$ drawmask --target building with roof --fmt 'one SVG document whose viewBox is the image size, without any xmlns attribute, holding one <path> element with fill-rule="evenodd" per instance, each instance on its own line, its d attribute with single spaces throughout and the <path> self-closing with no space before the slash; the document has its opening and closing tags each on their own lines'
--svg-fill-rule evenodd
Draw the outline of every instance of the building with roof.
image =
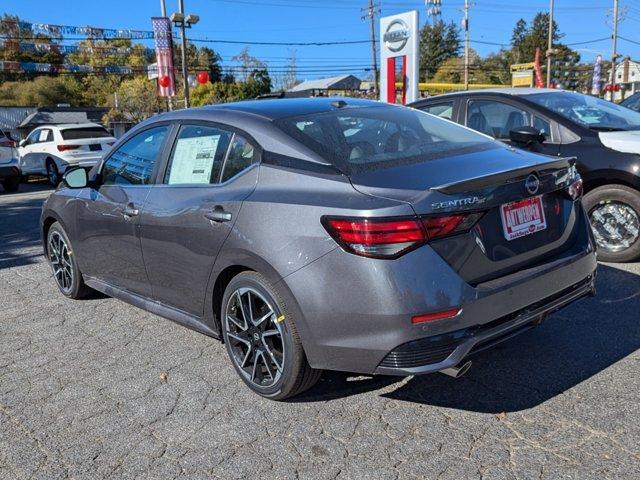
<svg viewBox="0 0 640 480">
<path fill-rule="evenodd" d="M 322 79 L 310 80 L 305 81 L 286 91 L 286 97 L 310 97 L 319 96 L 346 95 L 360 90 L 362 81 L 353 75 L 343 75 L 341 76 L 331 77 Z"/>
<path fill-rule="evenodd" d="M 0 107 L 0 130 L 10 135 L 13 139 L 18 140 L 25 138 L 35 128 L 42 125 L 55 125 L 77 123 L 95 123 L 102 124 L 102 119 L 109 109 L 96 107 L 78 107 L 78 108 L 62 106 L 52 107 L 26 107 Z"/>
</svg>

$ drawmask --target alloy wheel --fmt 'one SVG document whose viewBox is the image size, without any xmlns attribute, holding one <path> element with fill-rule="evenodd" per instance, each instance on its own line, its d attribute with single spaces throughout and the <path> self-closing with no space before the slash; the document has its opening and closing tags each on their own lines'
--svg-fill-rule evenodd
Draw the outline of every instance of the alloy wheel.
<svg viewBox="0 0 640 480">
<path fill-rule="evenodd" d="M 69 249 L 67 244 L 63 237 L 55 231 L 49 236 L 48 247 L 49 260 L 53 270 L 56 281 L 60 288 L 65 292 L 71 291 L 73 284 L 73 267 Z"/>
<path fill-rule="evenodd" d="M 225 331 L 230 348 L 232 359 L 244 377 L 257 387 L 269 387 L 275 384 L 280 378 L 283 371 L 285 356 L 285 345 L 283 335 L 282 326 L 278 321 L 278 314 L 270 302 L 259 292 L 252 288 L 244 287 L 235 290 L 229 298 L 225 310 Z"/>
<path fill-rule="evenodd" d="M 51 185 L 56 186 L 58 185 L 59 181 L 59 173 L 54 163 L 50 162 L 49 162 L 46 169 L 47 171 L 47 176 L 49 181 Z"/>
<path fill-rule="evenodd" d="M 637 212 L 630 206 L 622 202 L 611 201 L 598 204 L 590 213 L 590 221 L 595 239 L 598 247 L 609 252 L 617 252 L 627 249 L 637 241 L 640 234 L 640 219 Z"/>
</svg>

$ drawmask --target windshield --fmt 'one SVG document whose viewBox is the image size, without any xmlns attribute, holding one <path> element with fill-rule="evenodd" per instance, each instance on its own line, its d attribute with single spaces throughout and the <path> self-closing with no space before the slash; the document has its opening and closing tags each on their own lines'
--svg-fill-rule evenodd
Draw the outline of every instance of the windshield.
<svg viewBox="0 0 640 480">
<path fill-rule="evenodd" d="M 413 162 L 417 162 L 491 148 L 499 148 L 499 144 L 482 135 L 444 120 L 417 110 L 395 106 L 373 106 L 375 107 L 337 109 L 330 112 L 280 119 L 274 122 L 278 127 L 330 162 L 342 169 L 348 171 L 380 168 Z"/>
<path fill-rule="evenodd" d="M 558 91 L 560 92 L 542 93 L 527 95 L 526 98 L 561 115 L 566 118 L 593 130 L 611 131 L 618 130 L 635 130 L 640 129 L 640 113 L 598 98 L 576 93 Z"/>
</svg>

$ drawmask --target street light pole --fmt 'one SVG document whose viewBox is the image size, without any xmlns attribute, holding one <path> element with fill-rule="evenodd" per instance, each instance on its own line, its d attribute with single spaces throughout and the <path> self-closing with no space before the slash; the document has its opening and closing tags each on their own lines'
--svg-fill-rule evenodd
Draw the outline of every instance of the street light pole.
<svg viewBox="0 0 640 480">
<path fill-rule="evenodd" d="M 465 0 L 464 7 L 464 27 L 465 33 L 464 56 L 464 89 L 465 91 L 469 89 L 469 30 L 469 20 L 468 16 L 470 7 L 468 0 Z"/>
<path fill-rule="evenodd" d="M 551 83 L 551 58 L 553 50 L 553 28 L 554 6 L 554 0 L 550 0 L 549 24 L 548 31 L 548 37 L 547 60 L 547 72 L 546 87 L 549 88 Z"/>
<path fill-rule="evenodd" d="M 180 24 L 181 38 L 181 43 L 182 71 L 183 79 L 184 101 L 185 108 L 189 108 L 189 91 L 187 65 L 187 57 L 186 50 L 187 44 L 186 39 L 185 24 L 184 17 Z M 184 1 L 183 0 L 179 0 L 179 13 L 184 16 Z"/>
</svg>

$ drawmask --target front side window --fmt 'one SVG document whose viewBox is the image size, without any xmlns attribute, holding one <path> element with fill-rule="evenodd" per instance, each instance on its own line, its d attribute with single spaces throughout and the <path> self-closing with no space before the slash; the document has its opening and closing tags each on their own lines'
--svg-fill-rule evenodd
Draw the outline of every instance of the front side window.
<svg viewBox="0 0 640 480">
<path fill-rule="evenodd" d="M 227 158 L 225 162 L 221 181 L 224 182 L 238 174 L 253 164 L 256 160 L 256 151 L 252 144 L 247 141 L 244 137 L 236 134 L 233 139 Z"/>
<path fill-rule="evenodd" d="M 103 166 L 102 175 L 104 185 L 145 185 L 151 183 L 155 164 L 157 160 L 169 127 L 165 126 L 157 126 L 144 131 L 134 136 L 116 150 L 108 159 Z"/>
<path fill-rule="evenodd" d="M 218 183 L 222 164 L 231 137 L 231 133 L 217 128 L 193 125 L 186 125 L 181 127 L 180 132 L 176 140 L 168 168 L 165 177 L 165 183 L 172 185 L 183 184 L 213 184 Z"/>
<path fill-rule="evenodd" d="M 429 105 L 419 108 L 427 113 L 451 120 L 452 119 L 453 105 L 453 101 L 449 101 L 451 102 L 440 103 L 432 105 Z"/>
<path fill-rule="evenodd" d="M 38 143 L 40 136 L 40 135 L 43 130 L 36 130 L 32 132 L 31 132 L 27 138 L 26 145 L 30 145 L 33 144 Z"/>
<path fill-rule="evenodd" d="M 486 134 L 492 136 L 497 139 L 508 139 L 511 130 L 524 126 L 531 126 L 531 114 L 523 109 L 502 102 L 491 100 L 473 100 L 469 102 L 467 110 L 467 127 Z"/>
<path fill-rule="evenodd" d="M 418 110 L 394 106 L 380 106 L 371 107 L 347 108 L 321 113 L 279 119 L 274 122 L 277 127 L 344 171 L 348 172 L 390 167 L 409 162 L 420 162 L 458 153 L 464 153 L 498 147 L 496 143 L 476 133 Z"/>
</svg>

